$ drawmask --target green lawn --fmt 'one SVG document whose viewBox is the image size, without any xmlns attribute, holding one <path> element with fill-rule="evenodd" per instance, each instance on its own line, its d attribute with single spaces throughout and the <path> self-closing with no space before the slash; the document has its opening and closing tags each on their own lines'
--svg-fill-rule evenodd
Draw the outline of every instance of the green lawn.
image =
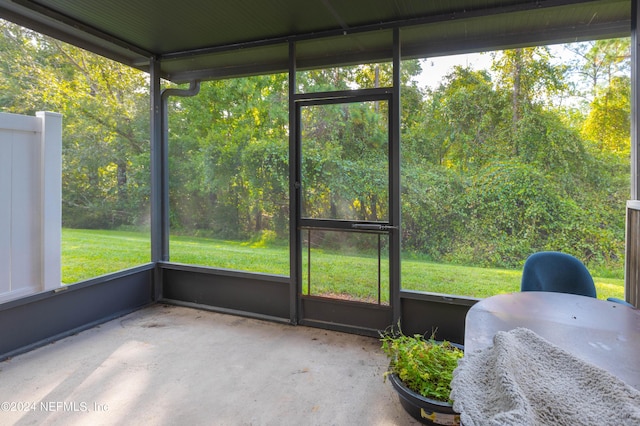
<svg viewBox="0 0 640 426">
<path fill-rule="evenodd" d="M 65 285 L 150 262 L 150 247 L 149 234 L 141 232 L 67 229 L 62 229 L 62 279 Z M 172 236 L 170 243 L 171 258 L 173 262 L 285 275 L 289 275 L 289 254 L 287 246 L 192 237 Z M 494 269 L 435 263 L 418 260 L 403 260 L 402 265 L 402 284 L 404 289 L 462 295 L 481 298 L 495 294 L 519 291 L 521 270 Z M 312 252 L 312 292 L 339 295 L 349 293 L 360 299 L 371 300 L 376 298 L 377 285 L 371 285 L 371 277 L 377 278 L 377 257 L 348 255 L 320 250 Z M 595 281 L 599 298 L 615 297 L 624 298 L 624 279 L 595 277 Z M 387 293 L 387 284 L 385 279 L 388 269 L 382 262 L 383 294 Z M 306 266 L 305 262 L 304 285 L 306 289 Z"/>
<path fill-rule="evenodd" d="M 150 262 L 150 240 L 149 233 L 116 231 L 72 229 L 62 228 L 62 282 L 68 284 Z"/>
</svg>

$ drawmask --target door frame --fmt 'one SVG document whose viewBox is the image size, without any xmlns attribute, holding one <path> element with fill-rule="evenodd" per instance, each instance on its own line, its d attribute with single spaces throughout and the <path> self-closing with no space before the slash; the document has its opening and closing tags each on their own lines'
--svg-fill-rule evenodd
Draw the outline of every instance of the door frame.
<svg viewBox="0 0 640 426">
<path fill-rule="evenodd" d="M 292 278 L 295 289 L 296 323 L 377 336 L 379 331 L 387 327 L 394 322 L 394 313 L 397 309 L 397 299 L 393 296 L 399 292 L 399 262 L 400 216 L 393 213 L 399 210 L 399 150 L 394 139 L 395 130 L 397 126 L 393 121 L 393 107 L 396 101 L 392 87 L 331 92 L 295 94 L 293 100 L 294 126 L 292 130 L 294 137 L 290 160 L 293 164 L 291 178 L 294 187 L 292 212 L 294 216 L 294 244 L 291 248 L 295 263 L 295 274 Z M 385 221 L 376 222 L 370 221 L 318 219 L 302 217 L 302 149 L 301 110 L 308 106 L 369 102 L 382 101 L 388 104 L 388 141 L 387 145 L 388 177 L 387 190 L 388 216 Z M 302 232 L 308 229 L 325 229 L 330 231 L 376 232 L 388 235 L 389 239 L 389 305 L 352 301 L 348 301 L 303 294 L 302 269 L 303 255 Z"/>
<path fill-rule="evenodd" d="M 288 86 L 289 116 L 289 144 L 290 242 L 290 283 L 289 290 L 290 323 L 296 324 L 300 323 L 319 327 L 368 335 L 378 337 L 378 330 L 397 324 L 401 316 L 401 302 L 400 293 L 401 265 L 400 261 L 401 243 L 400 165 L 401 81 L 401 64 L 400 29 L 395 27 L 392 31 L 392 84 L 390 88 L 342 92 L 344 96 L 376 93 L 382 91 L 389 97 L 389 159 L 389 222 L 398 228 L 390 234 L 389 249 L 389 286 L 390 298 L 388 307 L 381 308 L 353 302 L 331 302 L 310 298 L 302 299 L 301 294 L 302 279 L 301 260 L 302 240 L 300 226 L 301 211 L 300 198 L 300 181 L 295 177 L 300 176 L 300 153 L 298 145 L 301 136 L 297 134 L 298 124 L 296 103 L 311 95 L 297 93 L 297 77 L 296 42 L 292 40 L 289 44 L 289 82 Z M 344 316 L 349 320 L 336 323 L 331 321 L 331 316 Z M 352 325 L 344 324 L 353 320 L 354 316 L 363 322 Z M 304 316 L 301 312 L 312 313 L 315 319 Z M 332 92 L 329 96 L 340 96 L 340 92 Z"/>
</svg>

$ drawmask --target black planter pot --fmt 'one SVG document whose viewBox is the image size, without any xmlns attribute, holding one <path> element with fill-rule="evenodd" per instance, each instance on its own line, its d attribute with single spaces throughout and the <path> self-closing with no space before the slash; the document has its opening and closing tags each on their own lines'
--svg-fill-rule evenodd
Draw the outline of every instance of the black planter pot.
<svg viewBox="0 0 640 426">
<path fill-rule="evenodd" d="M 397 375 L 392 374 L 388 376 L 393 386 L 398 393 L 401 404 L 406 411 L 414 418 L 424 424 L 431 425 L 450 425 L 455 426 L 460 425 L 460 415 L 454 411 L 451 404 L 427 398 L 411 390 L 404 385 Z"/>
</svg>

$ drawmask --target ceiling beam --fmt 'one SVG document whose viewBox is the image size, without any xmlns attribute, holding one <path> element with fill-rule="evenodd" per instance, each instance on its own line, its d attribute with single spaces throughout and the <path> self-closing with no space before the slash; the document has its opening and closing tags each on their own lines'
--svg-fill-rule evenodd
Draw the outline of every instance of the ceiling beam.
<svg viewBox="0 0 640 426">
<path fill-rule="evenodd" d="M 439 14 L 363 25 L 345 28 L 341 24 L 340 28 L 304 34 L 294 34 L 286 36 L 255 40 L 225 45 L 213 46 L 189 50 L 167 53 L 160 56 L 160 60 L 169 60 L 221 53 L 238 49 L 252 48 L 264 46 L 346 35 L 381 30 L 389 30 L 414 26 L 456 21 L 507 14 L 541 10 L 558 7 L 602 2 L 600 0 L 532 0 L 525 3 L 496 7 L 488 7 L 469 10 L 463 9 L 456 11 Z"/>
</svg>

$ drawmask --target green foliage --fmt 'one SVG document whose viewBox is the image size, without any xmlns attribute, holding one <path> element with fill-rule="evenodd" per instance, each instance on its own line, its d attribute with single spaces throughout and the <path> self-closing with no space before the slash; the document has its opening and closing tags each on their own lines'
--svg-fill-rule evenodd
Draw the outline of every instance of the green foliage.
<svg viewBox="0 0 640 426">
<path fill-rule="evenodd" d="M 519 149 L 519 160 L 525 163 L 532 164 L 543 172 L 561 176 L 574 176 L 581 180 L 585 173 L 585 163 L 589 161 L 584 141 L 580 137 L 578 132 L 568 127 L 554 110 L 544 110 L 537 107 L 531 107 L 536 109 L 522 117 L 513 138 Z"/>
<path fill-rule="evenodd" d="M 552 66 L 549 48 L 542 46 L 536 47 L 522 48 L 507 50 L 494 54 L 494 60 L 492 64 L 492 70 L 497 73 L 498 87 L 505 91 L 510 100 L 512 127 L 517 127 L 518 122 L 527 112 L 527 108 L 532 105 L 550 105 L 554 96 L 566 88 L 564 77 L 566 66 Z M 518 154 L 517 144 L 514 152 Z"/>
<path fill-rule="evenodd" d="M 614 153 L 625 159 L 630 156 L 630 120 L 631 114 L 630 105 L 631 85 L 629 77 L 614 77 L 607 88 L 595 98 L 591 105 L 591 110 L 584 123 L 582 131 L 584 136 L 595 143 L 596 147 L 602 152 Z"/>
<path fill-rule="evenodd" d="M 396 374 L 408 388 L 428 398 L 451 403 L 449 396 L 451 390 L 450 383 L 458 361 L 464 354 L 462 350 L 452 345 L 449 341 L 436 342 L 434 334 L 428 339 L 421 335 L 407 336 L 400 331 L 388 330 L 381 334 L 382 350 L 390 360 L 389 370 L 384 375 Z"/>
<path fill-rule="evenodd" d="M 436 90 L 427 94 L 421 111 L 414 111 L 412 119 L 406 121 L 406 136 L 403 140 L 403 149 L 407 154 L 408 164 L 417 159 L 427 159 L 432 163 L 452 168 L 461 173 L 473 172 L 495 157 L 500 149 L 499 139 L 495 136 L 500 133 L 500 114 L 501 100 L 493 88 L 490 77 L 486 71 L 475 71 L 457 66 L 446 78 L 445 82 Z"/>
<path fill-rule="evenodd" d="M 358 104 L 341 104 L 306 107 L 302 110 L 302 166 L 303 216 L 337 219 L 382 220 L 387 217 L 388 205 L 387 187 L 388 151 L 388 129 L 387 122 L 388 104 L 381 102 L 369 102 Z M 330 125 L 337 120 L 341 122 L 337 125 Z"/>
<path fill-rule="evenodd" d="M 591 265 L 621 268 L 624 248 L 624 203 L 629 191 L 628 149 L 629 125 L 622 119 L 629 116 L 628 87 L 625 78 L 610 78 L 608 88 L 591 106 L 591 112 L 568 113 L 553 106 L 554 98 L 567 87 L 565 80 L 567 67 L 552 65 L 548 50 L 543 47 L 502 52 L 495 55 L 492 75 L 457 67 L 438 88 L 427 93 L 421 110 L 414 113 L 403 129 L 402 201 L 403 221 L 403 248 L 417 255 L 422 254 L 433 260 L 471 265 L 517 267 L 533 252 L 541 250 L 557 250 L 572 253 Z M 619 56 L 607 60 L 622 62 Z"/>
<path fill-rule="evenodd" d="M 555 64 L 548 48 L 540 47 L 509 50 L 494 54 L 492 69 L 479 71 L 457 66 L 436 89 L 422 91 L 412 79 L 421 72 L 419 61 L 404 61 L 401 71 L 402 91 L 402 242 L 404 253 L 422 259 L 470 265 L 518 267 L 532 251 L 548 249 L 570 252 L 591 266 L 607 270 L 624 265 L 624 205 L 629 193 L 630 113 L 629 38 L 571 45 L 581 60 L 568 66 Z M 63 112 L 63 223 L 65 227 L 117 229 L 122 226 L 145 226 L 149 219 L 149 85 L 145 74 L 9 23 L 0 20 L 0 109 L 29 115 L 40 109 Z M 169 135 L 170 226 L 172 234 L 209 236 L 255 242 L 287 239 L 289 231 L 289 134 L 287 74 L 204 82 L 198 97 L 170 98 Z M 389 105 L 384 102 L 303 107 L 303 213 L 313 217 L 382 221 L 389 215 L 386 155 Z M 391 86 L 392 70 L 389 62 L 298 72 L 299 93 Z M 569 96 L 579 95 L 585 100 L 569 109 L 556 106 Z M 568 72 L 586 77 L 569 90 Z"/>
<path fill-rule="evenodd" d="M 550 236 L 557 232 L 571 212 L 571 204 L 563 195 L 560 188 L 533 166 L 516 162 L 504 162 L 487 167 L 476 179 L 469 193 L 469 209 L 473 215 L 471 222 L 475 244 L 471 243 L 476 251 L 473 256 L 491 265 L 510 266 L 517 265 L 530 254 L 544 247 Z"/>
<path fill-rule="evenodd" d="M 434 259 L 439 259 L 453 250 L 459 242 L 460 238 L 465 234 L 465 225 L 467 214 L 466 199 L 467 183 L 454 171 L 442 166 L 434 166 L 428 167 L 416 164 L 403 168 L 401 197 L 402 201 L 404 250 L 424 254 Z"/>
<path fill-rule="evenodd" d="M 280 238 L 288 234 L 288 143 L 286 128 L 288 122 L 286 96 L 286 74 L 202 83 L 201 93 L 197 97 L 181 99 L 174 104 L 170 115 L 169 164 L 170 182 L 171 228 L 176 232 L 206 234 L 224 238 L 250 238 L 267 230 L 274 230 Z"/>
<path fill-rule="evenodd" d="M 32 114 L 37 110 L 52 110 L 63 114 L 63 222 L 65 226 L 101 228 L 112 228 L 125 224 L 137 224 L 148 215 L 149 169 L 149 116 L 148 112 L 149 98 L 147 80 L 144 73 L 0 20 L 0 60 L 0 86 L 9 89 L 3 92 L 0 106 L 7 111 L 24 114 Z"/>
</svg>

